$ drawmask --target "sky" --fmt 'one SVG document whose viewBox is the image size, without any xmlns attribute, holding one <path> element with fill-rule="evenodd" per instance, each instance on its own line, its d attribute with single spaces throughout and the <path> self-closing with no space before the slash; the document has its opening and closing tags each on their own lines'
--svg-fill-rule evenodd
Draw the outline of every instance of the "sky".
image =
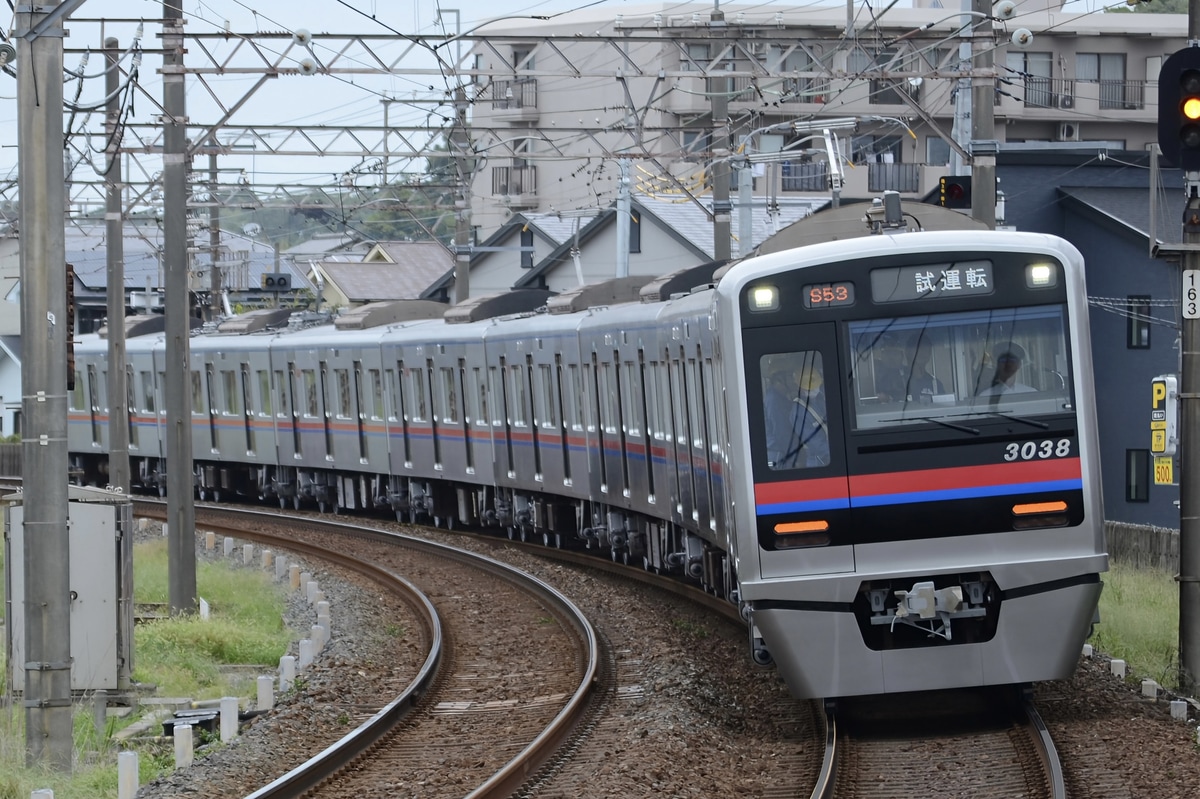
<svg viewBox="0 0 1200 799">
<path fill-rule="evenodd" d="M 375 53 L 405 65 L 434 67 L 432 57 L 409 44 L 400 34 L 435 35 L 486 30 L 486 21 L 502 9 L 505 18 L 555 14 L 583 7 L 611 8 L 614 15 L 639 6 L 626 0 L 516 0 L 512 5 L 475 0 L 182 0 L 187 33 L 311 32 L 311 54 L 319 59 L 343 57 L 343 64 L 363 56 L 356 53 L 335 55 L 319 33 L 372 34 L 390 38 L 372 43 Z M 437 75 L 344 75 L 284 76 L 266 83 L 232 116 L 229 125 L 244 128 L 265 124 L 284 125 L 383 126 L 386 114 L 389 124 L 438 127 L 450 106 L 437 107 L 430 100 L 446 97 L 446 79 Z M 104 95 L 103 57 L 95 52 L 81 71 L 81 48 L 100 48 L 105 37 L 116 37 L 123 48 L 134 40 L 138 19 L 161 18 L 161 0 L 86 0 L 68 21 L 64 67 L 86 76 L 64 83 L 64 97 L 82 106 L 102 107 Z M 220 157 L 221 169 L 261 187 L 279 184 L 334 186 L 378 180 L 379 159 L 271 156 L 243 141 L 234 145 L 235 154 Z M 98 184 L 103 170 L 103 112 L 67 114 L 73 179 Z M 189 80 L 187 113 L 193 123 L 214 123 L 221 114 L 218 104 L 229 109 L 246 99 L 259 76 L 242 74 L 215 77 L 206 86 Z M 126 100 L 130 122 L 148 125 L 156 119 L 161 98 L 161 55 L 146 53 L 138 74 L 138 88 Z M 15 179 L 17 127 L 16 81 L 0 73 L 0 182 Z M 310 53 L 286 38 L 256 40 L 265 57 L 293 67 Z M 152 179 L 157 167 L 153 157 L 138 156 L 126 165 L 128 181 Z M 823 0 L 737 4 L 748 12 L 800 6 Z M 423 164 L 390 158 L 387 167 L 391 177 L 404 170 L 421 171 Z M 219 58 L 232 51 L 237 40 L 208 40 L 204 44 Z M 141 42 L 146 49 L 159 47 L 159 25 L 146 24 Z M 1098 0 L 1074 0 L 1067 9 L 1079 13 L 1099 7 Z M 101 201 L 100 188 L 79 190 L 74 196 Z M 211 62 L 191 52 L 187 57 L 188 65 Z M 207 157 L 196 160 L 195 169 L 207 169 Z"/>
</svg>

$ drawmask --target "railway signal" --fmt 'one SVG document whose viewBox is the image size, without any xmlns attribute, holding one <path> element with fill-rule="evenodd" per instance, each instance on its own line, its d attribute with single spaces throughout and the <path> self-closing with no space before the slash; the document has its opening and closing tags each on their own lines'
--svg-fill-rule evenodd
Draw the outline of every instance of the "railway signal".
<svg viewBox="0 0 1200 799">
<path fill-rule="evenodd" d="M 263 273 L 261 281 L 261 287 L 264 291 L 283 292 L 291 290 L 291 274 L 276 272 L 274 273 Z"/>
<path fill-rule="evenodd" d="M 939 204 L 943 207 L 951 209 L 970 209 L 972 205 L 972 180 L 970 175 L 964 176 L 942 176 L 939 180 Z"/>
<path fill-rule="evenodd" d="M 1200 170 L 1200 47 L 1188 47 L 1174 53 L 1164 62 L 1159 75 L 1159 100 L 1158 141 L 1163 157 L 1175 166 L 1189 172 Z"/>
</svg>

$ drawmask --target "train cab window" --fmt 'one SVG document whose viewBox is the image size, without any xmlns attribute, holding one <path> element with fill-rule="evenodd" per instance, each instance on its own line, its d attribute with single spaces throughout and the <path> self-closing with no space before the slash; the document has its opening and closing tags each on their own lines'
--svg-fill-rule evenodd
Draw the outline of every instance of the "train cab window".
<svg viewBox="0 0 1200 799">
<path fill-rule="evenodd" d="M 884 428 L 929 420 L 942 423 L 959 416 L 986 416 L 1001 413 L 1035 414 L 1068 411 L 1073 407 L 1069 352 L 1064 307 L 1055 305 L 853 321 L 846 326 L 847 347 L 852 359 L 851 389 L 856 429 Z"/>
<path fill-rule="evenodd" d="M 759 365 L 760 374 L 766 376 L 763 392 L 765 438 L 768 464 L 772 470 L 820 467 L 830 464 L 830 452 L 825 391 L 825 368 L 821 353 L 813 349 L 793 352 L 775 353 L 762 356 Z"/>
</svg>

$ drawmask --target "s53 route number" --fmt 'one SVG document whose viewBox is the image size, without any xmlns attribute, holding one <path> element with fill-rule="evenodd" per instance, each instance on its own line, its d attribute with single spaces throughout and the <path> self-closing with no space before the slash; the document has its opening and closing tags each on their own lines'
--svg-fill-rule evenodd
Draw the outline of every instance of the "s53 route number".
<svg viewBox="0 0 1200 799">
<path fill-rule="evenodd" d="M 1004 461 L 1030 460 L 1068 457 L 1071 453 L 1071 439 L 1063 438 L 1058 440 L 1028 441 L 1022 443 L 1012 442 L 1005 446 Z"/>
</svg>

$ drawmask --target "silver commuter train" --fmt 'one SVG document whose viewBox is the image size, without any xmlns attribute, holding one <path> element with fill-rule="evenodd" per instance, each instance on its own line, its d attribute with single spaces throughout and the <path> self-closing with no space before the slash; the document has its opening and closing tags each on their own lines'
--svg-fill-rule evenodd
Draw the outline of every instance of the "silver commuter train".
<svg viewBox="0 0 1200 799">
<path fill-rule="evenodd" d="M 1001 232 L 923 232 L 881 235 L 823 244 L 735 262 L 691 287 L 685 274 L 643 290 L 639 302 L 617 302 L 629 281 L 557 296 L 521 291 L 435 314 L 415 303 L 417 318 L 373 325 L 370 308 L 332 324 L 305 326 L 281 313 L 262 310 L 193 336 L 191 363 L 195 481 L 201 498 L 235 494 L 332 509 L 391 508 L 400 519 L 495 527 L 556 546 L 585 546 L 646 568 L 681 573 L 742 607 L 756 663 L 776 663 L 794 696 L 824 698 L 969 686 L 1017 684 L 1069 676 L 1093 622 L 1106 564 L 1083 261 L 1072 245 L 1051 236 Z M 128 343 L 132 472 L 142 488 L 163 490 L 163 336 L 133 334 Z M 69 431 L 72 466 L 81 483 L 105 481 L 104 340 L 93 335 L 78 342 Z"/>
</svg>

